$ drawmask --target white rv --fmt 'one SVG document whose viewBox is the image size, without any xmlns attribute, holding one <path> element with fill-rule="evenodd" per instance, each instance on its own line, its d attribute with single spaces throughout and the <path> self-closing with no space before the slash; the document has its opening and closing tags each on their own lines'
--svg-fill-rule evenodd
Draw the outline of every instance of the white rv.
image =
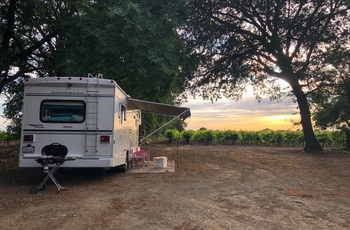
<svg viewBox="0 0 350 230">
<path fill-rule="evenodd" d="M 66 162 L 60 167 L 79 168 L 108 168 L 122 166 L 127 170 L 134 153 L 139 149 L 139 126 L 141 122 L 141 111 L 145 111 L 185 118 L 189 117 L 190 113 L 188 108 L 174 106 L 139 100 L 131 98 L 112 80 L 88 77 L 47 77 L 43 78 L 30 78 L 25 80 L 22 133 L 19 162 L 19 167 L 42 167 L 34 160 L 42 156 L 42 150 L 47 144 L 58 143 L 67 147 L 68 151 L 67 157 L 71 157 L 76 160 Z"/>
</svg>

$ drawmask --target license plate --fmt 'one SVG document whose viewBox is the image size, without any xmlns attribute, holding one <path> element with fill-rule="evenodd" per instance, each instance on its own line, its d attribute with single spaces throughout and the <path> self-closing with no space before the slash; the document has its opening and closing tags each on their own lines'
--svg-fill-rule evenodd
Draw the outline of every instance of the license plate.
<svg viewBox="0 0 350 230">
<path fill-rule="evenodd" d="M 23 146 L 22 149 L 22 153 L 34 153 L 35 151 L 35 147 L 33 146 Z"/>
</svg>

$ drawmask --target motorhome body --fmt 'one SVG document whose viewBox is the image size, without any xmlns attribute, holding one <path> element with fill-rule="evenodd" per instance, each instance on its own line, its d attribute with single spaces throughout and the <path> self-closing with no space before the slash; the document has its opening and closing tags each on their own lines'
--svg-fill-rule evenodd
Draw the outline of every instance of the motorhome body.
<svg viewBox="0 0 350 230">
<path fill-rule="evenodd" d="M 61 167 L 80 168 L 107 168 L 119 166 L 127 166 L 138 148 L 139 126 L 141 122 L 141 107 L 146 105 L 157 106 L 157 103 L 142 101 L 130 98 L 113 80 L 98 78 L 68 77 L 46 77 L 44 78 L 31 78 L 25 80 L 22 133 L 19 163 L 19 167 L 41 167 L 34 159 L 41 157 L 44 146 L 54 143 L 62 144 L 68 148 L 68 156 L 77 159 L 66 163 Z M 180 109 L 175 113 L 185 111 L 189 117 L 188 108 L 169 106 L 170 109 Z M 159 104 L 160 112 L 168 106 Z"/>
</svg>

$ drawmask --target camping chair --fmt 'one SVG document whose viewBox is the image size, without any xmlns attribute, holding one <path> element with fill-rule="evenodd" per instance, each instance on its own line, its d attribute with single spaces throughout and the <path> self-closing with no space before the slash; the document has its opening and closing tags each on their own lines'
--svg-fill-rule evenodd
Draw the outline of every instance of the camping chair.
<svg viewBox="0 0 350 230">
<path fill-rule="evenodd" d="M 135 167 L 138 163 L 142 163 L 143 167 L 147 167 L 148 165 L 148 163 L 150 159 L 150 152 L 146 150 L 140 150 L 136 152 L 133 155 L 133 165 L 135 165 Z"/>
<path fill-rule="evenodd" d="M 61 189 L 65 191 L 65 188 L 61 186 L 54 176 L 53 174 L 54 174 L 59 167 L 60 166 L 66 161 L 71 160 L 75 160 L 75 158 L 67 157 L 66 156 L 68 152 L 68 151 L 67 147 L 58 143 L 52 143 L 52 144 L 44 146 L 41 153 L 42 153 L 42 157 L 35 159 L 38 163 L 42 165 L 43 169 L 43 172 L 47 174 L 46 176 L 41 183 L 37 186 L 33 186 L 29 189 L 31 194 L 36 194 L 39 190 L 42 191 L 46 189 L 46 185 L 45 185 L 48 180 L 51 179 L 56 186 L 58 190 L 57 192 L 58 194 Z M 49 166 L 49 165 L 54 165 L 54 166 L 50 171 Z"/>
</svg>

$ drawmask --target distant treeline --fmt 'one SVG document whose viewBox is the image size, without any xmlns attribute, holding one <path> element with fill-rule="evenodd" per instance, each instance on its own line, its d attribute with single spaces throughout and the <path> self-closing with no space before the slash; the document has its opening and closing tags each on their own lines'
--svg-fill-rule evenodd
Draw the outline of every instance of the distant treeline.
<svg viewBox="0 0 350 230">
<path fill-rule="evenodd" d="M 235 145 L 250 145 L 273 146 L 282 146 L 297 147 L 304 146 L 305 142 L 303 132 L 301 131 L 275 131 L 271 130 L 253 131 L 246 131 L 242 130 L 238 131 L 228 130 L 224 131 L 216 130 L 206 130 L 204 129 L 196 131 L 190 130 L 185 130 L 180 133 L 177 129 L 169 129 L 164 132 L 164 136 L 168 139 L 169 142 L 173 142 L 180 138 L 181 143 L 189 144 L 193 142 L 204 144 L 212 144 Z M 340 146 L 338 147 L 346 146 L 346 136 L 344 132 L 338 131 L 333 132 L 327 131 L 315 131 L 315 134 L 320 143 L 323 147 Z"/>
</svg>

